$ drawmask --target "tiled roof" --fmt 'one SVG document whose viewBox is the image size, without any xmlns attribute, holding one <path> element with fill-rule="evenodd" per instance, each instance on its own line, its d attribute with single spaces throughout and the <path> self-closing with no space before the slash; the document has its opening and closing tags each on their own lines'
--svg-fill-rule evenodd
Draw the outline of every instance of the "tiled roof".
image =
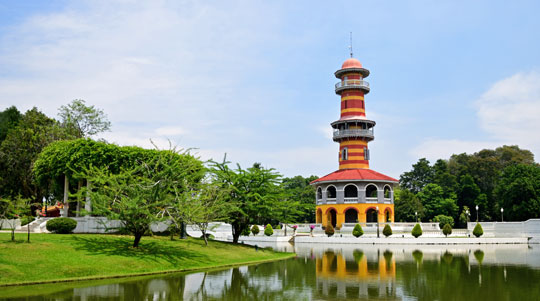
<svg viewBox="0 0 540 301">
<path fill-rule="evenodd" d="M 378 181 L 399 182 L 398 180 L 375 171 L 370 169 L 341 169 L 320 178 L 311 182 L 311 184 L 318 183 L 318 182 L 335 181 L 358 180 L 373 180 Z"/>
</svg>

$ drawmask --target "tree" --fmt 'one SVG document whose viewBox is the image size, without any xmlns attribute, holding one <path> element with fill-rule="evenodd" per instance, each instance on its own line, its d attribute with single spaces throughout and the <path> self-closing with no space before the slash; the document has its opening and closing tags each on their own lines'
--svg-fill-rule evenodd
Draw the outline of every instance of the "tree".
<svg viewBox="0 0 540 301">
<path fill-rule="evenodd" d="M 253 167 L 243 170 L 239 164 L 234 170 L 229 167 L 225 157 L 222 163 L 211 161 L 210 166 L 213 181 L 223 189 L 227 189 L 229 193 L 225 198 L 226 202 L 234 203 L 233 210 L 229 213 L 228 220 L 231 224 L 232 228 L 233 242 L 238 244 L 238 239 L 242 232 L 248 230 L 250 224 L 260 224 L 260 220 L 267 219 L 274 215 L 283 206 L 275 206 L 278 201 L 283 199 L 282 191 L 279 185 L 281 176 L 272 169 L 266 169 L 256 162 Z"/>
<path fill-rule="evenodd" d="M 225 197 L 229 192 L 212 183 L 193 181 L 183 192 L 176 191 L 177 196 L 176 201 L 171 203 L 164 210 L 178 228 L 182 222 L 197 226 L 201 232 L 206 245 L 208 245 L 208 232 L 210 222 L 225 221 L 230 211 L 233 204 L 225 202 Z"/>
<path fill-rule="evenodd" d="M 0 146 L 0 177 L 2 180 L 0 183 L 0 195 L 14 198 L 20 195 L 22 198 L 31 199 L 37 203 L 41 202 L 44 193 L 41 187 L 35 184 L 32 167 L 37 157 L 42 150 L 53 141 L 70 138 L 56 121 L 48 117 L 35 108 L 24 114 L 16 127 L 10 130 Z"/>
<path fill-rule="evenodd" d="M 436 184 L 428 184 L 418 193 L 418 197 L 421 201 L 425 209 L 425 216 L 428 220 L 432 220 L 436 215 L 442 214 L 450 216 L 457 216 L 459 208 L 456 204 L 456 201 L 452 199 L 444 199 L 444 192 L 440 186 Z"/>
<path fill-rule="evenodd" d="M 21 220 L 23 216 L 29 213 L 31 204 L 28 199 L 25 199 L 19 196 L 11 199 L 0 198 L 0 220 L 5 220 L 7 226 L 11 232 L 11 241 L 15 241 L 15 229 L 17 224 L 17 220 Z M 28 233 L 28 242 L 30 242 L 30 237 Z M 4 226 L 0 223 L 0 229 Z"/>
<path fill-rule="evenodd" d="M 364 233 L 362 227 L 358 224 L 357 223 L 353 229 L 353 233 L 352 231 L 353 236 L 357 237 L 357 238 L 363 235 Z"/>
<path fill-rule="evenodd" d="M 134 236 L 133 247 L 138 247 L 142 236 L 148 231 L 151 223 L 163 220 L 174 214 L 167 214 L 166 209 L 174 208 L 173 204 L 177 204 L 182 194 L 202 178 L 202 163 L 187 152 L 178 152 L 174 149 L 157 152 L 155 156 L 146 160 L 142 160 L 136 165 L 122 169 L 117 173 L 112 173 L 106 168 L 91 167 L 84 172 L 84 176 L 93 183 L 89 192 L 92 205 L 92 213 L 103 216 L 111 220 L 119 220 L 124 228 Z M 86 193 L 87 189 L 83 188 L 81 193 Z"/>
<path fill-rule="evenodd" d="M 406 189 L 400 188 L 394 189 L 395 215 L 395 220 L 402 222 L 416 222 L 416 218 L 420 219 L 424 217 L 424 208 L 421 202 L 414 193 Z"/>
<path fill-rule="evenodd" d="M 255 237 L 260 231 L 260 230 L 258 226 L 259 225 L 253 225 L 251 228 L 251 232 Z"/>
<path fill-rule="evenodd" d="M 400 177 L 400 185 L 405 188 L 416 194 L 424 188 L 428 184 L 433 182 L 434 172 L 433 168 L 430 166 L 430 162 L 425 158 L 421 158 L 416 164 L 413 164 L 413 171 L 403 173 Z"/>
<path fill-rule="evenodd" d="M 448 224 L 451 226 L 455 225 L 454 224 L 454 218 L 450 216 L 442 215 L 437 215 L 433 220 L 434 222 L 438 222 L 439 224 L 440 229 L 443 229 L 444 225 Z"/>
<path fill-rule="evenodd" d="M 388 237 L 392 235 L 392 230 L 389 224 L 386 224 L 384 228 L 383 229 L 383 234 L 386 236 L 384 237 Z"/>
<path fill-rule="evenodd" d="M 15 106 L 11 106 L 0 113 L 0 144 L 3 142 L 6 137 L 8 132 L 19 124 L 19 122 L 22 117 L 22 115 Z"/>
<path fill-rule="evenodd" d="M 325 230 L 325 234 L 329 237 L 333 236 L 335 232 L 334 227 L 330 223 L 326 225 Z"/>
<path fill-rule="evenodd" d="M 103 111 L 92 106 L 87 106 L 84 100 L 76 99 L 66 106 L 61 106 L 59 110 L 59 115 L 62 125 L 70 131 L 77 138 L 89 137 L 102 132 L 109 131 L 111 124 L 107 119 L 107 117 Z"/>
<path fill-rule="evenodd" d="M 479 224 L 481 223 L 477 223 L 474 229 L 473 230 L 473 235 L 478 238 L 479 237 L 483 235 L 483 230 L 481 225 Z"/>
<path fill-rule="evenodd" d="M 298 208 L 298 214 L 290 221 L 288 223 L 315 223 L 315 209 L 316 205 L 314 201 L 315 188 L 309 184 L 319 177 L 311 175 L 313 176 L 305 178 L 301 176 L 297 176 L 290 178 L 283 178 L 281 185 L 284 192 L 290 202 L 297 202 L 297 206 L 288 206 Z"/>
<path fill-rule="evenodd" d="M 540 217 L 540 165 L 535 165 L 516 164 L 518 165 L 509 166 L 503 170 L 500 180 L 495 190 L 495 194 L 499 200 L 498 208 L 504 208 L 505 219 L 512 221 L 522 221 L 527 219 Z"/>
<path fill-rule="evenodd" d="M 411 232 L 412 236 L 415 236 L 413 237 L 417 238 L 422 235 L 422 229 L 420 225 L 420 224 L 417 223 L 413 228 Z"/>
<path fill-rule="evenodd" d="M 273 229 L 271 225 L 272 224 L 267 224 L 266 228 L 265 226 L 264 234 L 267 236 L 272 236 L 273 234 Z"/>
<path fill-rule="evenodd" d="M 443 234 L 447 237 L 452 233 L 452 226 L 448 223 L 444 225 L 442 229 Z"/>
</svg>

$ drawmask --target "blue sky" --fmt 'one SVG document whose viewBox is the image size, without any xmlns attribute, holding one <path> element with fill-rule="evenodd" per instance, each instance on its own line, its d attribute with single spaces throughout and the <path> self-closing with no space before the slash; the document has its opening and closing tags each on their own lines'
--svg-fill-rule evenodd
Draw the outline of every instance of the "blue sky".
<svg viewBox="0 0 540 301">
<path fill-rule="evenodd" d="M 150 139 L 163 148 L 169 140 L 181 147 L 192 148 L 204 159 L 221 159 L 226 151 L 229 160 L 248 166 L 255 162 L 275 168 L 284 175 L 324 175 L 337 169 L 337 144 L 330 139 L 331 130 L 329 123 L 339 118 L 339 97 L 333 92 L 334 73 L 348 56 L 349 32 L 353 32 L 354 54 L 370 72 L 371 93 L 366 96 L 367 116 L 376 121 L 375 140 L 371 144 L 371 169 L 397 177 L 421 157 L 431 159 L 446 158 L 453 153 L 472 152 L 505 144 L 516 144 L 540 154 L 540 32 L 539 4 L 534 1 L 162 1 L 5 1 L 0 2 L 0 110 L 15 104 L 21 111 L 36 106 L 50 116 L 56 116 L 58 107 L 79 97 L 104 110 L 113 124 L 112 131 L 100 136 L 118 144 L 151 147 Z"/>
</svg>

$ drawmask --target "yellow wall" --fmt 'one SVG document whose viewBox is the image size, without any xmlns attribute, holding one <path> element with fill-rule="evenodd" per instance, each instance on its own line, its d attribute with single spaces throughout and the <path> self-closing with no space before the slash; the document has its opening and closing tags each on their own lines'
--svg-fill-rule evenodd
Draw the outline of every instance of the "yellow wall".
<svg viewBox="0 0 540 301">
<path fill-rule="evenodd" d="M 316 206 L 316 222 L 321 224 L 325 228 L 329 221 L 330 216 L 329 211 L 332 208 L 336 210 L 336 219 L 337 217 L 336 226 L 340 228 L 345 221 L 345 211 L 350 208 L 355 208 L 358 212 L 358 223 L 366 223 L 366 211 L 371 208 L 379 207 L 379 212 L 378 219 L 381 223 L 385 222 L 385 212 L 388 208 L 391 212 L 390 217 L 390 221 L 394 222 L 394 204 L 366 203 L 358 203 L 354 204 L 328 204 L 320 205 Z M 320 208 L 322 214 L 318 212 Z"/>
<path fill-rule="evenodd" d="M 379 280 L 389 278 L 394 280 L 396 273 L 396 269 L 395 260 L 393 256 L 388 263 L 386 259 L 382 253 L 378 259 L 378 270 L 369 270 L 366 256 L 362 256 L 359 262 L 357 262 L 358 266 L 357 270 L 347 270 L 345 257 L 341 254 L 329 253 L 323 254 L 322 258 L 316 258 L 316 271 L 317 277 L 322 277 L 338 279 L 363 280 Z M 331 267 L 333 261 L 336 261 L 335 269 Z"/>
</svg>

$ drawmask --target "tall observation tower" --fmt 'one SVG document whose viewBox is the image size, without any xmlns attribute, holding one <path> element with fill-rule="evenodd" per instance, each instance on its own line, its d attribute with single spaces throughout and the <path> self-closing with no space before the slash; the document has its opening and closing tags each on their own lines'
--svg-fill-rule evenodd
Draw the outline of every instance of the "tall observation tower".
<svg viewBox="0 0 540 301">
<path fill-rule="evenodd" d="M 330 223 L 335 227 L 342 227 L 344 222 L 352 226 L 357 223 L 394 222 L 394 203 L 393 188 L 399 181 L 369 168 L 370 152 L 367 144 L 374 140 L 374 128 L 376 123 L 366 117 L 365 95 L 370 92 L 369 83 L 365 80 L 370 74 L 357 59 L 353 58 L 351 52 L 351 57 L 344 62 L 341 68 L 335 72 L 335 76 L 340 80 L 335 86 L 335 91 L 341 98 L 341 108 L 340 119 L 331 123 L 333 130 L 333 140 L 339 143 L 339 170 L 318 179 L 310 183 L 316 187 L 316 222 L 325 226 Z"/>
</svg>

